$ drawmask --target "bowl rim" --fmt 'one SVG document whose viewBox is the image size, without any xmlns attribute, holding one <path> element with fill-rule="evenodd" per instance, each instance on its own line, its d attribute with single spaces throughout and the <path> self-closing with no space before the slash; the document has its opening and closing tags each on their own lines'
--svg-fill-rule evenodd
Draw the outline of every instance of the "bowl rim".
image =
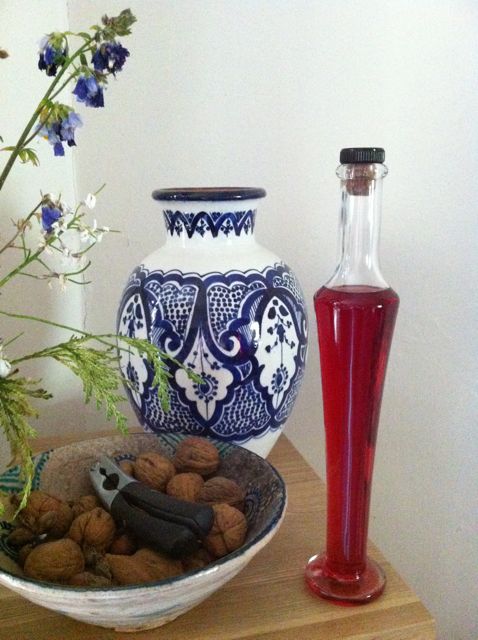
<svg viewBox="0 0 478 640">
<path fill-rule="evenodd" d="M 176 576 L 158 581 L 128 585 L 116 585 L 104 587 L 85 587 L 70 585 L 66 585 L 34 579 L 7 571 L 0 566 L 0 573 L 13 578 L 15 582 L 31 584 L 42 590 L 58 590 L 68 593 L 119 593 L 136 589 L 147 589 L 160 586 L 168 586 L 179 582 L 185 579 L 195 580 L 216 572 L 221 566 L 239 558 L 260 542 L 270 536 L 274 530 L 278 528 L 284 518 L 288 499 L 285 481 L 277 470 L 268 460 L 238 444 L 222 441 L 216 438 L 207 437 L 213 444 L 246 451 L 248 455 L 259 459 L 269 468 L 279 483 L 281 490 L 281 499 L 278 510 L 275 516 L 262 531 L 249 541 L 238 549 L 220 558 L 216 559 L 204 568 L 191 570 Z M 35 454 L 34 459 L 52 451 L 59 451 L 69 448 L 73 445 L 104 440 L 110 441 L 112 437 L 129 438 L 139 436 L 149 436 L 161 440 L 162 437 L 170 435 L 183 439 L 191 435 L 176 433 L 172 434 L 164 433 L 133 432 L 127 435 L 117 434 L 82 440 L 67 444 L 60 447 L 51 448 Z M 15 467 L 7 467 L 5 471 Z"/>
</svg>

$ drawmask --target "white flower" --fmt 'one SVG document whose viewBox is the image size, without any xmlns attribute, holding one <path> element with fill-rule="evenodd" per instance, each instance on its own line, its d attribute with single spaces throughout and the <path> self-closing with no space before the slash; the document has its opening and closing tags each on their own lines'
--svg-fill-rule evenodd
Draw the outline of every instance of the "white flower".
<svg viewBox="0 0 478 640">
<path fill-rule="evenodd" d="M 96 196 L 90 193 L 85 197 L 84 204 L 85 204 L 87 208 L 92 209 L 95 207 L 96 203 Z"/>
<path fill-rule="evenodd" d="M 103 226 L 98 228 L 95 235 L 96 235 L 97 242 L 101 242 L 102 239 L 104 234 L 109 232 L 110 230 L 111 229 L 107 226 Z M 95 223 L 96 225 L 96 220 Z"/>
<path fill-rule="evenodd" d="M 106 226 L 99 227 L 96 219 L 95 218 L 91 227 L 82 223 L 77 226 L 80 231 L 80 238 L 81 242 L 94 244 L 96 242 L 101 242 L 104 234 L 110 232 L 110 228 Z"/>
<path fill-rule="evenodd" d="M 51 225 L 51 232 L 49 232 L 57 237 L 58 237 L 62 234 L 63 234 L 66 229 L 67 223 L 64 217 L 65 216 L 62 216 Z"/>
<path fill-rule="evenodd" d="M 38 248 L 43 250 L 46 254 L 53 255 L 53 251 L 49 245 L 46 241 L 46 237 L 44 235 L 39 242 L 38 244 Z"/>
<path fill-rule="evenodd" d="M 80 241 L 83 243 L 89 242 L 91 237 L 91 235 L 89 227 L 85 227 L 81 230 L 80 235 Z"/>
<path fill-rule="evenodd" d="M 66 278 L 64 274 L 59 274 L 58 276 L 58 280 L 60 288 L 60 289 L 63 293 L 66 289 L 66 282 L 67 282 Z"/>
<path fill-rule="evenodd" d="M 0 358 L 0 378 L 4 378 L 8 376 L 12 368 L 12 365 L 5 359 L 4 358 Z"/>
<path fill-rule="evenodd" d="M 61 202 L 60 205 L 60 207 L 65 215 L 69 215 L 73 214 L 73 209 L 69 204 L 65 202 Z"/>
<path fill-rule="evenodd" d="M 103 235 L 103 230 L 102 228 L 98 228 L 96 219 L 94 219 L 93 226 L 91 230 L 92 234 L 95 238 L 97 242 L 101 242 Z"/>
</svg>

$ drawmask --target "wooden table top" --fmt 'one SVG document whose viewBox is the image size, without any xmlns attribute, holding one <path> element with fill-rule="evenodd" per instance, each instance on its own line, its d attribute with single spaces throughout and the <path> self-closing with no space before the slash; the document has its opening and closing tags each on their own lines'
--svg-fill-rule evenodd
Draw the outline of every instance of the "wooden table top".
<svg viewBox="0 0 478 640">
<path fill-rule="evenodd" d="M 120 633 L 79 622 L 33 604 L 0 586 L 0 639 L 19 640 L 150 640 L 290 640 L 432 640 L 436 638 L 434 621 L 419 599 L 403 581 L 393 568 L 373 545 L 369 545 L 369 554 L 382 565 L 387 575 L 387 583 L 384 594 L 374 602 L 356 607 L 343 607 L 332 604 L 312 594 L 305 586 L 303 575 L 304 567 L 309 557 L 320 551 L 325 539 L 325 489 L 323 483 L 286 438 L 282 435 L 268 458 L 286 480 L 289 497 L 287 512 L 283 525 L 275 537 L 250 563 L 242 572 L 209 598 L 190 611 L 163 627 L 137 633 Z M 42 438 L 35 441 L 35 450 L 41 451 L 93 435 Z"/>
</svg>

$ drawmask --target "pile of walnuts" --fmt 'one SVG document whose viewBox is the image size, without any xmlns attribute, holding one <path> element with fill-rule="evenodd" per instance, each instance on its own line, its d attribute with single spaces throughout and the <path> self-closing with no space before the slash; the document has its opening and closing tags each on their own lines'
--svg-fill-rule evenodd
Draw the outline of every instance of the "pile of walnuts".
<svg viewBox="0 0 478 640">
<path fill-rule="evenodd" d="M 73 502 L 64 502 L 42 491 L 32 491 L 26 506 L 18 515 L 15 529 L 8 536 L 9 545 L 18 548 L 18 560 L 26 576 L 39 580 L 74 586 L 99 587 L 145 583 L 164 579 L 207 566 L 211 562 L 239 548 L 244 542 L 247 531 L 247 523 L 243 512 L 245 493 L 238 484 L 227 478 L 215 475 L 220 462 L 218 449 L 209 441 L 199 437 L 188 437 L 180 443 L 172 460 L 156 452 L 145 452 L 132 461 L 123 461 L 120 466 L 128 475 L 156 490 L 182 500 L 211 505 L 214 511 L 214 524 L 198 551 L 182 560 L 173 559 L 143 546 L 126 531 L 119 529 L 111 515 L 101 507 L 96 495 L 83 496 Z"/>
</svg>

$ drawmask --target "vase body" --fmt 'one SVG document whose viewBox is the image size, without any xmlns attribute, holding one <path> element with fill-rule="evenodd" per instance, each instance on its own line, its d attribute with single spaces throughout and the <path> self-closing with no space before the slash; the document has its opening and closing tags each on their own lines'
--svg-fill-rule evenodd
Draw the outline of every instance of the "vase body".
<svg viewBox="0 0 478 640">
<path fill-rule="evenodd" d="M 337 172 L 342 181 L 342 200 L 339 265 L 333 276 L 314 296 L 319 342 L 326 441 L 327 483 L 327 538 L 325 552 L 312 558 L 307 565 L 306 580 L 313 591 L 326 598 L 342 604 L 361 604 L 372 600 L 382 593 L 385 583 L 385 576 L 381 568 L 367 556 L 367 539 L 374 456 L 386 369 L 399 302 L 398 296 L 384 280 L 379 268 L 378 249 L 382 181 L 387 171 L 383 163 L 384 152 L 380 149 L 348 149 L 341 153 L 347 159 Z"/>
<path fill-rule="evenodd" d="M 121 353 L 121 371 L 137 387 L 134 391 L 126 389 L 132 405 L 144 429 L 157 432 L 177 432 L 214 437 L 239 444 L 264 456 L 270 451 L 291 411 L 303 377 L 307 347 L 307 319 L 302 292 L 294 274 L 278 257 L 258 244 L 253 237 L 258 200 L 266 194 L 262 189 L 220 189 L 159 190 L 153 195 L 161 203 L 167 234 L 166 244 L 150 255 L 133 271 L 125 288 L 119 308 L 117 329 L 120 334 L 146 338 L 179 362 L 201 376 L 202 383 L 189 379 L 185 369 L 170 363 L 170 410 L 164 411 L 152 386 L 152 370 L 148 363 L 137 355 Z"/>
</svg>

